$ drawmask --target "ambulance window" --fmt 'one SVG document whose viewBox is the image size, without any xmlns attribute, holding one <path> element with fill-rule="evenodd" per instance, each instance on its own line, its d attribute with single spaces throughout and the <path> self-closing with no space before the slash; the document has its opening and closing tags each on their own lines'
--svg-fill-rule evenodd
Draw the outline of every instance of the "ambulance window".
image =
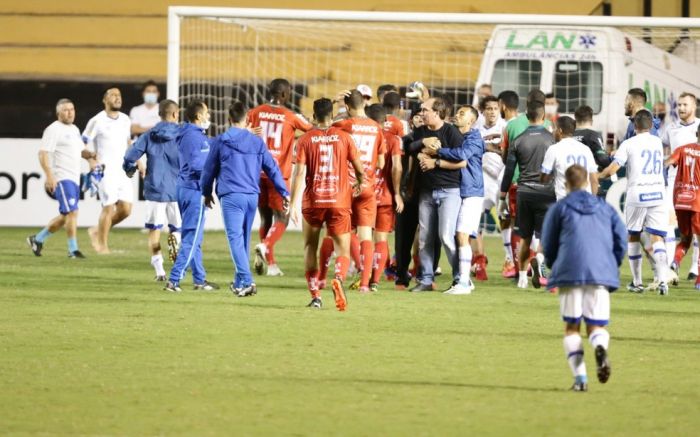
<svg viewBox="0 0 700 437">
<path fill-rule="evenodd" d="M 496 96 L 501 92 L 507 90 L 515 91 L 520 96 L 526 96 L 532 88 L 541 88 L 540 82 L 542 69 L 541 62 L 536 60 L 498 60 L 495 65 L 492 81 L 493 91 Z M 520 98 L 520 110 L 525 110 L 526 99 Z"/>
<path fill-rule="evenodd" d="M 587 105 L 591 107 L 596 114 L 600 112 L 602 107 L 603 73 L 602 65 L 596 62 L 561 61 L 556 63 L 554 78 L 554 87 L 553 92 L 559 103 L 559 113 L 574 113 L 577 108 L 582 105 Z"/>
</svg>

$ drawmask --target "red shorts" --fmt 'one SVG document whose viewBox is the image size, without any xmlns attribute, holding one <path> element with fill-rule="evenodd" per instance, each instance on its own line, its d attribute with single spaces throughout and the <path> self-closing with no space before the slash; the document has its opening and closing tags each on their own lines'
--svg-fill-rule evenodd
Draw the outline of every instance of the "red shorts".
<svg viewBox="0 0 700 437">
<path fill-rule="evenodd" d="M 684 210 L 675 210 L 676 215 L 679 229 L 681 234 L 685 236 L 694 235 L 700 234 L 700 212 Z"/>
<path fill-rule="evenodd" d="M 315 228 L 321 228 L 325 222 L 327 228 L 328 234 L 334 236 L 345 234 L 351 232 L 351 210 L 347 208 L 306 208 L 302 210 L 302 214 L 306 222 L 311 226 Z"/>
<path fill-rule="evenodd" d="M 377 211 L 375 231 L 380 232 L 392 232 L 394 227 L 395 219 L 395 211 L 393 205 L 381 205 L 377 207 Z"/>
<path fill-rule="evenodd" d="M 352 226 L 355 227 L 362 226 L 375 227 L 377 212 L 377 207 L 376 196 L 373 190 L 365 190 L 357 197 L 353 198 L 352 203 Z"/>
<path fill-rule="evenodd" d="M 284 211 L 283 202 L 283 197 L 279 195 L 279 194 L 275 188 L 273 183 L 270 179 L 261 177 L 260 182 L 260 193 L 258 203 L 258 207 L 267 207 L 277 211 Z M 288 179 L 285 179 L 285 184 L 289 192 L 290 189 L 290 183 Z"/>
<path fill-rule="evenodd" d="M 517 184 L 511 184 L 508 192 L 508 196 L 509 208 L 511 219 L 515 219 L 517 212 Z"/>
</svg>

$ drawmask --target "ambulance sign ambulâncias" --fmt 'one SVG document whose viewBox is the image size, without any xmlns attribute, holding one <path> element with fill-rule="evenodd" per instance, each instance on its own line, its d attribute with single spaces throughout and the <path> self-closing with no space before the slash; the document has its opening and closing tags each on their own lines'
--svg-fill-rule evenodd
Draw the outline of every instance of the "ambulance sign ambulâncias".
<svg viewBox="0 0 700 437">
<path fill-rule="evenodd" d="M 581 61 L 598 60 L 596 48 L 601 45 L 602 34 L 589 32 L 539 31 L 535 30 L 509 30 L 502 33 L 499 46 L 505 49 L 505 57 L 511 59 L 547 59 Z"/>
</svg>

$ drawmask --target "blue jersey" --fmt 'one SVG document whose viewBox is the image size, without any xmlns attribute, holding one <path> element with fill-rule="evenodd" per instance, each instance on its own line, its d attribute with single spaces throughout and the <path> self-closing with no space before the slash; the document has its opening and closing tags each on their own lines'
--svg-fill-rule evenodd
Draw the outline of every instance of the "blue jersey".
<svg viewBox="0 0 700 437">
<path fill-rule="evenodd" d="M 479 129 L 471 129 L 464 137 L 460 148 L 442 148 L 438 150 L 438 157 L 444 159 L 456 162 L 467 161 L 467 166 L 461 169 L 460 194 L 462 198 L 473 197 L 484 197 L 484 186 L 482 165 L 482 161 L 485 150 L 485 144 L 481 136 Z"/>
</svg>

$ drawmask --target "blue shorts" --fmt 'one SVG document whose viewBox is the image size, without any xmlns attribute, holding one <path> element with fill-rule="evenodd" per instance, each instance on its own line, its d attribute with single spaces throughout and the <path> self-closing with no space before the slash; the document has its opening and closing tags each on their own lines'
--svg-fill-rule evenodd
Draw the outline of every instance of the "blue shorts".
<svg viewBox="0 0 700 437">
<path fill-rule="evenodd" d="M 80 189 L 77 183 L 70 180 L 62 180 L 57 183 L 53 196 L 59 202 L 59 210 L 60 214 L 65 215 L 78 209 L 78 205 L 80 194 Z"/>
</svg>

